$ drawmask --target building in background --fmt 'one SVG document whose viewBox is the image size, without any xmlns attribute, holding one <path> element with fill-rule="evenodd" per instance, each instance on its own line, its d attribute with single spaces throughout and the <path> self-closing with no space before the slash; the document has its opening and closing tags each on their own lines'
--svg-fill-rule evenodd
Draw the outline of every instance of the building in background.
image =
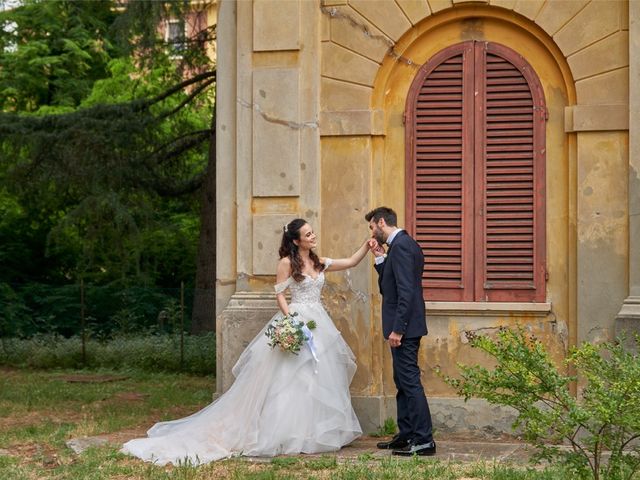
<svg viewBox="0 0 640 480">
<path fill-rule="evenodd" d="M 217 240 L 218 392 L 228 389 L 232 382 L 231 367 L 247 343 L 275 311 L 273 284 L 282 225 L 298 215 L 308 219 L 320 234 L 320 253 L 330 257 L 349 256 L 368 234 L 364 213 L 383 204 L 398 210 L 401 224 L 417 237 L 427 257 L 424 275 L 429 333 L 421 345 L 421 367 L 437 430 L 510 429 L 510 416 L 481 402 L 463 403 L 431 369 L 439 365 L 446 374 L 456 373 L 456 362 L 486 362 L 467 343 L 464 331 L 490 332 L 501 326 L 523 325 L 542 339 L 559 362 L 572 344 L 611 339 L 621 327 L 638 331 L 640 316 L 640 2 L 571 0 L 316 0 L 221 0 L 218 25 L 217 166 Z M 357 357 L 358 369 L 352 385 L 353 402 L 365 431 L 374 431 L 395 410 L 390 354 L 382 338 L 376 277 L 369 260 L 349 272 L 328 274 L 325 304 Z"/>
</svg>

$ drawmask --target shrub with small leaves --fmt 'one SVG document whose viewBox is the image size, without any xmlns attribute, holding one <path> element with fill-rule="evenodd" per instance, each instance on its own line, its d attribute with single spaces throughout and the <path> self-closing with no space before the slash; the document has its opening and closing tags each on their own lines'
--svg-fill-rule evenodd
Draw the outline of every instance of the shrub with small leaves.
<svg viewBox="0 0 640 480">
<path fill-rule="evenodd" d="M 467 334 L 471 346 L 485 352 L 495 360 L 495 367 L 491 369 L 476 365 L 459 365 L 461 378 L 443 377 L 465 400 L 473 397 L 485 399 L 491 403 L 515 408 L 518 415 L 513 427 L 521 430 L 524 439 L 537 448 L 535 459 L 562 459 L 574 472 L 576 477 L 612 480 L 633 479 L 640 466 L 640 357 L 622 346 L 623 341 L 595 345 L 586 343 L 570 350 L 564 365 L 577 375 L 566 375 L 560 372 L 545 349 L 541 341 L 526 332 L 524 328 L 513 329 L 501 328 L 495 337 L 484 335 Z M 578 397 L 571 394 L 570 385 L 578 380 L 582 388 Z M 640 345 L 640 337 L 635 340 Z"/>
</svg>

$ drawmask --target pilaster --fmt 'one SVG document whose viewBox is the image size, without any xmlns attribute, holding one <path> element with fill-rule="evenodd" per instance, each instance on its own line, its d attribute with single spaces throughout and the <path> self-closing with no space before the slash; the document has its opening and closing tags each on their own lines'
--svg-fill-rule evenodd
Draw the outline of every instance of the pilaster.
<svg viewBox="0 0 640 480">
<path fill-rule="evenodd" d="M 615 332 L 617 336 L 625 331 L 627 338 L 627 344 L 633 345 L 632 335 L 640 332 L 640 2 L 630 0 L 628 4 L 629 12 L 629 154 L 628 188 L 629 216 L 629 293 L 622 306 L 617 316 L 615 324 Z"/>
</svg>

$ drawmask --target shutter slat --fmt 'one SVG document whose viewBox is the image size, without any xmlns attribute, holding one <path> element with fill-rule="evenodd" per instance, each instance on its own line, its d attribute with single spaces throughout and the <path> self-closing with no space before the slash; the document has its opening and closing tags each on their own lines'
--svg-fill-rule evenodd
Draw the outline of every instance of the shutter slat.
<svg viewBox="0 0 640 480">
<path fill-rule="evenodd" d="M 461 157 L 461 153 L 438 153 L 420 152 L 416 155 L 418 160 L 425 161 L 425 162 L 443 160 L 456 160 Z"/>
<path fill-rule="evenodd" d="M 487 123 L 510 122 L 526 122 L 531 121 L 532 113 L 510 114 L 511 113 L 503 114 L 501 109 L 496 109 L 500 111 L 488 113 L 487 118 Z"/>
<path fill-rule="evenodd" d="M 531 99 L 531 95 L 529 91 L 507 91 L 503 90 L 498 90 L 492 91 L 487 93 L 487 104 L 494 100 L 504 100 L 527 99 Z"/>
<path fill-rule="evenodd" d="M 448 264 L 457 263 L 455 257 L 442 255 L 438 256 L 431 254 L 428 255 L 427 263 L 434 265 Z M 459 265 L 457 265 L 455 269 L 459 269 Z M 427 252 L 422 252 L 425 253 Z"/>
<path fill-rule="evenodd" d="M 495 135 L 497 136 L 489 136 L 486 140 L 487 145 L 492 145 L 521 144 L 531 144 L 532 138 L 525 136 L 501 136 Z"/>
<path fill-rule="evenodd" d="M 486 156 L 488 160 L 502 160 L 521 159 L 532 158 L 532 153 L 526 152 L 522 153 L 502 153 L 492 152 Z"/>
<path fill-rule="evenodd" d="M 499 130 L 508 129 L 513 132 L 517 132 L 518 135 L 527 135 L 524 132 L 528 130 L 532 132 L 533 126 L 533 122 L 523 122 L 516 124 L 501 121 L 499 122 L 495 122 L 487 126 L 487 130 Z"/>
<path fill-rule="evenodd" d="M 521 212 L 516 211 L 506 212 L 501 212 L 494 208 L 492 213 L 487 213 L 487 219 L 490 220 L 502 220 L 502 219 L 510 221 L 514 219 L 529 218 L 533 219 L 533 213 L 529 211 Z"/>
<path fill-rule="evenodd" d="M 425 131 L 439 132 L 442 131 L 444 132 L 449 131 L 455 131 L 460 134 L 460 125 L 458 124 L 439 125 L 431 123 L 418 123 L 415 128 L 417 134 Z"/>
<path fill-rule="evenodd" d="M 506 137 L 519 137 L 517 138 L 526 137 L 531 137 L 533 134 L 533 130 L 529 129 L 507 130 L 502 130 L 494 128 L 487 130 L 487 141 L 493 141 L 495 137 L 505 138 Z"/>
<path fill-rule="evenodd" d="M 505 64 L 504 68 L 488 68 L 486 74 L 487 78 L 497 78 L 517 77 L 521 74 L 515 67 L 511 66 L 506 66 Z"/>
<path fill-rule="evenodd" d="M 506 243 L 496 242 L 492 244 L 491 248 L 487 250 L 493 253 L 490 254 L 492 255 L 498 254 L 495 252 L 505 251 L 511 248 L 522 249 L 533 249 L 533 242 L 520 242 L 517 246 L 510 243 Z"/>
<path fill-rule="evenodd" d="M 429 154 L 441 152 L 461 153 L 462 145 L 451 145 L 450 143 L 440 144 L 436 144 L 432 143 L 426 145 L 422 144 L 416 147 L 416 152 L 419 154 Z"/>
<path fill-rule="evenodd" d="M 438 272 L 439 271 L 460 272 L 461 270 L 460 265 L 449 262 L 436 262 L 428 260 L 425 263 L 427 271 L 434 271 Z"/>
<path fill-rule="evenodd" d="M 512 257 L 504 258 L 492 257 L 488 257 L 488 265 L 497 264 L 502 265 L 505 261 L 512 265 L 524 264 L 525 265 L 532 264 L 533 262 L 532 258 L 524 258 Z M 529 266 L 525 268 L 530 268 Z"/>
<path fill-rule="evenodd" d="M 497 139 L 490 144 L 486 146 L 487 153 L 494 152 L 513 152 L 532 151 L 534 146 L 530 142 L 517 144 L 502 142 L 504 143 L 500 143 Z"/>
<path fill-rule="evenodd" d="M 444 219 L 446 220 L 451 219 L 455 219 L 459 220 L 461 217 L 460 213 L 452 211 L 448 212 L 431 211 L 423 213 L 422 214 L 419 209 L 415 216 L 417 221 L 429 219 Z"/>
<path fill-rule="evenodd" d="M 460 80 L 461 76 L 460 72 L 453 66 L 447 69 L 440 69 L 431 73 L 427 82 L 426 83 L 427 85 L 431 83 L 435 79 L 451 79 Z"/>
<path fill-rule="evenodd" d="M 487 100 L 487 104 L 493 107 L 509 108 L 516 107 L 520 108 L 525 107 L 533 108 L 533 103 L 530 99 L 526 98 L 520 99 L 507 98 L 501 99 L 491 98 Z"/>
<path fill-rule="evenodd" d="M 462 98 L 458 101 L 451 101 L 450 97 L 445 100 L 441 101 L 434 101 L 434 99 L 429 96 L 428 100 L 418 102 L 417 107 L 423 109 L 427 109 L 432 108 L 437 109 L 442 108 L 446 109 L 457 108 L 462 108 Z"/>
<path fill-rule="evenodd" d="M 461 95 L 461 86 L 453 86 L 449 87 L 443 86 L 438 86 L 432 85 L 431 88 L 433 89 L 433 93 L 437 95 L 452 94 L 457 94 Z"/>
<path fill-rule="evenodd" d="M 501 249 L 499 250 L 493 250 L 489 251 L 489 259 L 491 260 L 498 256 L 507 257 L 518 259 L 521 259 L 521 257 L 530 255 L 532 251 L 531 249 Z"/>
<path fill-rule="evenodd" d="M 458 101 L 462 102 L 463 98 L 461 93 L 456 93 L 455 91 L 449 94 L 441 94 L 431 93 L 423 95 L 418 95 L 418 102 L 434 102 L 434 103 L 443 101 L 444 102 L 449 102 L 453 103 L 454 101 Z"/>
<path fill-rule="evenodd" d="M 526 79 L 520 75 L 518 76 L 507 76 L 487 77 L 487 81 L 486 83 L 487 87 L 496 86 L 494 87 L 505 85 L 513 86 L 518 85 L 522 86 L 523 89 L 528 89 L 528 85 Z"/>
<path fill-rule="evenodd" d="M 462 172 L 460 168 L 456 168 L 436 167 L 428 166 L 417 169 L 417 172 L 420 176 L 421 174 L 442 175 L 458 175 Z"/>
<path fill-rule="evenodd" d="M 530 160 L 510 160 L 503 160 L 493 161 L 489 160 L 487 163 L 487 168 L 501 168 L 512 167 L 517 168 L 522 167 L 526 167 L 528 168 L 533 166 L 533 162 Z"/>
<path fill-rule="evenodd" d="M 420 107 L 420 105 L 417 107 L 425 109 L 419 112 L 418 117 L 433 116 L 445 116 L 457 118 L 461 118 L 461 113 L 459 108 L 455 108 L 455 107 L 447 109 L 438 107 L 439 108 L 424 107 Z"/>
<path fill-rule="evenodd" d="M 444 279 L 448 280 L 452 282 L 456 281 L 460 276 L 460 272 L 449 272 L 439 271 L 425 270 L 425 274 L 422 278 L 428 282 L 434 279 Z"/>
</svg>

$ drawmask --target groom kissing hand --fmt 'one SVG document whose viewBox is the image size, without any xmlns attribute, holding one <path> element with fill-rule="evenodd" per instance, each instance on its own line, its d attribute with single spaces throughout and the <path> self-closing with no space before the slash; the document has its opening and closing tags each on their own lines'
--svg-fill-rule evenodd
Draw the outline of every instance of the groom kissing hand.
<svg viewBox="0 0 640 480">
<path fill-rule="evenodd" d="M 375 257 L 375 268 L 378 273 L 378 282 L 382 299 L 382 322 L 384 338 L 388 340 L 393 360 L 393 376 L 397 391 L 397 421 L 399 432 L 391 441 L 378 443 L 378 449 L 392 449 L 394 455 L 409 456 L 414 455 L 435 455 L 437 446 L 433 440 L 431 418 L 428 404 L 420 378 L 420 369 L 418 365 L 418 352 L 421 339 L 427 332 L 422 284 L 422 276 L 424 265 L 424 256 L 421 248 L 407 232 L 397 227 L 397 215 L 391 208 L 379 207 L 366 214 L 372 236 L 368 247 Z M 387 245 L 386 254 L 383 244 Z"/>
</svg>

